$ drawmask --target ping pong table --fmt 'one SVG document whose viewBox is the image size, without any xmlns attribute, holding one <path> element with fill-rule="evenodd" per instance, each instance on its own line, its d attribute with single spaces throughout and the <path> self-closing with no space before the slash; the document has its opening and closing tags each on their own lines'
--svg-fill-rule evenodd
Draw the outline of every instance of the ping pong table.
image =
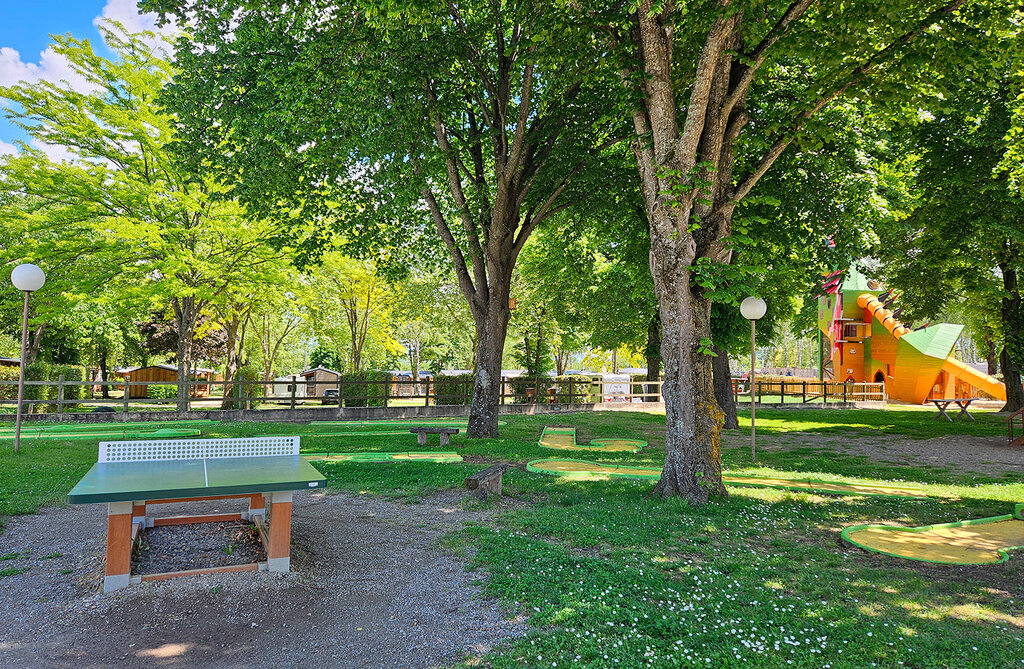
<svg viewBox="0 0 1024 669">
<path fill-rule="evenodd" d="M 290 568 L 291 509 L 293 491 L 322 488 L 326 478 L 299 454 L 298 436 L 217 439 L 105 442 L 100 444 L 98 461 L 67 495 L 70 504 L 107 503 L 108 509 L 106 559 L 104 593 L 138 582 L 198 573 L 265 570 L 286 573 Z M 145 575 L 131 576 L 131 554 L 134 543 L 143 529 L 157 526 L 250 519 L 257 526 L 267 554 L 267 562 Z M 249 500 L 248 510 L 242 512 L 163 517 L 152 517 L 146 514 L 149 505 L 193 501 L 216 501 L 245 498 Z"/>
</svg>

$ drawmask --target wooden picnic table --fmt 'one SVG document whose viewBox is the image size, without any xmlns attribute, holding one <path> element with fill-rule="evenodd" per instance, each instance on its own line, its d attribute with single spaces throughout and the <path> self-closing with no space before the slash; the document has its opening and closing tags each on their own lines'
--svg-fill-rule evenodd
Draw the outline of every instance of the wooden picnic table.
<svg viewBox="0 0 1024 669">
<path fill-rule="evenodd" d="M 983 399 L 979 397 L 973 397 L 969 398 L 953 398 L 931 399 L 926 400 L 935 405 L 939 412 L 935 419 L 945 418 L 952 423 L 953 419 L 947 412 L 948 407 L 952 404 L 956 404 L 960 409 L 957 418 L 965 417 L 971 420 L 976 420 L 968 411 L 969 406 L 975 401 Z"/>
</svg>

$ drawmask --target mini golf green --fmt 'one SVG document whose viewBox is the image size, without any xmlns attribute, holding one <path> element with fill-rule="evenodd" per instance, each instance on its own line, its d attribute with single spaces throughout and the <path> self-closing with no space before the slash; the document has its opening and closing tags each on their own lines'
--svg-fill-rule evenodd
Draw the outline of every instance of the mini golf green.
<svg viewBox="0 0 1024 669">
<path fill-rule="evenodd" d="M 926 494 L 919 488 L 855 483 L 839 481 L 821 481 L 810 479 L 799 479 L 758 476 L 744 476 L 723 474 L 723 481 L 727 484 L 736 486 L 778 488 L 802 491 L 833 494 L 879 496 L 907 498 L 926 498 Z M 661 468 L 630 464 L 609 464 L 573 459 L 538 459 L 528 463 L 527 470 L 557 476 L 584 477 L 603 476 L 624 477 L 646 479 L 658 479 L 661 474 Z"/>
<path fill-rule="evenodd" d="M 469 419 L 442 419 L 427 418 L 423 419 L 389 419 L 362 421 L 310 421 L 309 426 L 338 426 L 371 427 L 379 426 L 386 427 L 441 427 L 466 428 Z M 498 425 L 505 425 L 506 421 L 499 421 Z"/>
<path fill-rule="evenodd" d="M 43 434 L 47 433 L 54 434 L 69 432 L 80 434 L 89 433 L 106 433 L 120 431 L 126 432 L 131 431 L 136 432 L 152 428 L 159 429 L 176 429 L 217 424 L 220 422 L 203 418 L 195 420 L 167 421 L 121 422 L 41 424 L 33 423 L 23 424 L 21 431 L 23 436 L 28 432 Z M 2 427 L 0 431 L 0 437 L 14 434 L 14 427 Z"/>
<path fill-rule="evenodd" d="M 305 459 L 312 461 L 372 462 L 420 461 L 443 463 L 454 463 L 464 461 L 458 453 L 452 452 L 351 452 L 349 453 L 312 453 L 302 454 Z"/>
<path fill-rule="evenodd" d="M 626 452 L 635 453 L 640 451 L 648 443 L 643 440 L 619 438 L 603 438 L 591 440 L 590 445 L 579 445 L 576 441 L 576 428 L 545 427 L 540 438 L 539 445 L 544 448 L 563 450 L 574 450 L 612 452 Z"/>
<path fill-rule="evenodd" d="M 91 439 L 121 439 L 128 440 L 151 439 L 167 439 L 200 436 L 202 431 L 198 429 L 176 428 L 163 428 L 158 430 L 141 432 L 128 430 L 101 432 L 88 432 L 80 433 L 76 432 L 58 431 L 37 432 L 33 430 L 22 430 L 21 439 L 56 439 L 60 440 Z M 0 434 L 0 439 L 8 440 L 15 438 L 13 434 Z"/>
<path fill-rule="evenodd" d="M 526 470 L 540 473 L 558 476 L 577 477 L 608 476 L 647 479 L 660 479 L 661 468 L 630 465 L 603 464 L 594 462 L 564 458 L 562 459 L 539 459 L 528 462 Z"/>
<path fill-rule="evenodd" d="M 956 522 L 915 527 L 901 527 L 876 524 L 851 526 L 842 530 L 842 538 L 849 543 L 872 552 L 911 560 L 944 564 L 974 565 L 1002 563 L 1009 558 L 1008 551 L 1024 548 L 1024 504 L 1016 504 L 1013 514 Z"/>
</svg>

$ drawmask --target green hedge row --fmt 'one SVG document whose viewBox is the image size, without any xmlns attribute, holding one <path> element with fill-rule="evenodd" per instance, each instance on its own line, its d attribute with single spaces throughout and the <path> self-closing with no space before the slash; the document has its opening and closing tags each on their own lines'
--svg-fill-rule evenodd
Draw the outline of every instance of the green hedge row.
<svg viewBox="0 0 1024 669">
<path fill-rule="evenodd" d="M 434 377 L 433 385 L 434 404 L 443 406 L 466 405 L 471 404 L 475 379 L 475 374 L 465 374 L 461 375 L 439 375 Z"/>
<path fill-rule="evenodd" d="M 385 406 L 385 398 L 390 391 L 390 385 L 391 377 L 390 373 L 382 371 L 362 371 L 342 374 L 340 378 L 340 397 L 346 407 L 378 407 Z M 368 383 L 376 380 L 379 383 Z"/>
<path fill-rule="evenodd" d="M 557 403 L 574 404 L 599 402 L 600 386 L 593 386 L 591 377 L 584 375 L 566 375 L 554 377 L 518 377 L 509 381 L 514 403 L 521 404 L 535 402 L 546 402 L 552 399 Z M 548 389 L 554 389 L 553 393 Z"/>
<path fill-rule="evenodd" d="M 85 381 L 87 372 L 84 367 L 73 365 L 53 364 L 42 362 L 29 363 L 25 370 L 26 381 L 51 381 L 54 385 L 26 385 L 24 396 L 25 400 L 42 400 L 57 401 L 59 393 L 59 388 L 56 382 L 63 376 L 65 381 Z M 85 399 L 90 393 L 89 385 L 66 385 L 64 389 L 65 410 L 77 408 L 79 400 Z M 33 413 L 54 412 L 58 408 L 56 404 L 33 404 Z M 3 387 L 5 394 L 10 393 L 10 399 L 17 399 L 17 387 L 12 385 Z M 18 368 L 7 368 L 13 371 L 13 380 L 18 378 Z"/>
</svg>

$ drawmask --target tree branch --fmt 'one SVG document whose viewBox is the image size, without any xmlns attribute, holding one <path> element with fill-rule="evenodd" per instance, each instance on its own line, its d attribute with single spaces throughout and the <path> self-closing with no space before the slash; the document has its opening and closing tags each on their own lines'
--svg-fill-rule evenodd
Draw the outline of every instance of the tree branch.
<svg viewBox="0 0 1024 669">
<path fill-rule="evenodd" d="M 786 132 L 776 140 L 764 155 L 730 193 L 730 204 L 734 204 L 745 197 L 800 132 L 807 120 L 830 103 L 841 96 L 854 85 L 863 81 L 872 70 L 894 53 L 897 49 L 910 43 L 931 26 L 947 16 L 952 14 L 965 4 L 968 0 L 953 0 L 931 12 L 913 28 L 905 32 L 864 61 L 837 84 L 835 88 L 819 97 L 812 105 L 797 115 Z"/>
</svg>

